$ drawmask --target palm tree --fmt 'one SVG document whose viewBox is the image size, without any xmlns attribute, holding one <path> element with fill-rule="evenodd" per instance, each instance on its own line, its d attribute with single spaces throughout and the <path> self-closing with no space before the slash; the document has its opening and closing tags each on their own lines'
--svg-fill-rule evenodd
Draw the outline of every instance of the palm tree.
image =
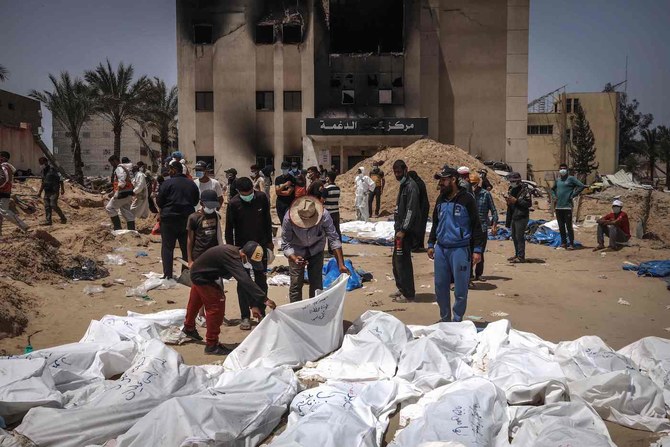
<svg viewBox="0 0 670 447">
<path fill-rule="evenodd" d="M 657 145 L 658 141 L 658 130 L 655 128 L 651 129 L 646 129 L 641 132 L 642 137 L 644 142 L 644 153 L 649 161 L 649 174 L 652 186 L 654 183 L 654 178 L 655 164 L 658 157 L 658 149 Z"/>
<path fill-rule="evenodd" d="M 658 126 L 658 132 L 660 152 L 661 159 L 665 162 L 666 188 L 670 189 L 670 128 L 663 126 Z"/>
<path fill-rule="evenodd" d="M 43 103 L 52 114 L 53 119 L 60 123 L 67 131 L 70 136 L 75 170 L 74 175 L 76 182 L 83 183 L 83 176 L 80 140 L 79 136 L 82 127 L 89 118 L 93 110 L 93 103 L 88 86 L 79 78 L 72 78 L 68 72 L 63 71 L 58 79 L 53 74 L 48 75 L 54 88 L 52 92 L 47 91 L 39 92 L 32 89 L 29 96 Z"/>
<path fill-rule="evenodd" d="M 0 81 L 4 81 L 8 79 L 9 75 L 9 71 L 8 70 L 5 66 L 1 65 L 0 66 Z"/>
<path fill-rule="evenodd" d="M 144 124 L 157 130 L 159 134 L 161 150 L 161 159 L 165 159 L 168 154 L 168 150 L 170 146 L 171 136 L 176 130 L 178 109 L 178 102 L 177 87 L 174 86 L 168 89 L 164 81 L 155 77 L 151 85 L 151 90 L 147 98 L 146 108 L 143 116 Z"/>
<path fill-rule="evenodd" d="M 132 65 L 119 64 L 115 71 L 108 59 L 105 65 L 101 63 L 93 70 L 86 71 L 84 77 L 91 87 L 95 105 L 95 113 L 101 116 L 111 124 L 114 135 L 114 154 L 119 157 L 121 152 L 121 136 L 124 124 L 130 120 L 139 120 L 141 116 L 142 105 L 151 86 L 145 75 L 133 83 L 134 70 Z"/>
</svg>

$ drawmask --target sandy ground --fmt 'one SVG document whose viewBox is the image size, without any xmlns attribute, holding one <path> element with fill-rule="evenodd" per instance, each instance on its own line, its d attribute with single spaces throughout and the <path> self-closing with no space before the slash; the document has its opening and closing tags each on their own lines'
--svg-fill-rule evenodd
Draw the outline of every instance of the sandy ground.
<svg viewBox="0 0 670 447">
<path fill-rule="evenodd" d="M 579 229 L 575 238 L 585 244 L 585 249 L 571 252 L 531 244 L 527 244 L 527 256 L 533 262 L 522 265 L 511 265 L 505 261 L 513 252 L 512 241 L 489 241 L 484 281 L 470 291 L 467 314 L 494 322 L 493 312 L 505 312 L 515 328 L 532 332 L 550 341 L 572 340 L 584 335 L 598 335 L 615 350 L 646 336 L 670 337 L 670 295 L 664 281 L 651 278 L 638 278 L 635 273 L 621 270 L 622 262 L 670 258 L 670 249 L 653 249 L 653 243 L 633 240 L 641 245 L 604 255 L 590 250 L 595 244 L 595 229 Z M 189 290 L 182 286 L 169 290 L 148 292 L 155 305 L 125 297 L 126 286 L 138 286 L 145 279 L 140 275 L 150 271 L 161 272 L 159 243 L 155 240 L 143 248 L 127 238 L 117 244 L 128 249 L 121 253 L 128 261 L 126 265 L 110 267 L 110 278 L 93 282 L 53 281 L 28 284 L 2 278 L 6 282 L 16 287 L 26 296 L 34 298 L 36 315 L 32 317 L 24 334 L 18 337 L 0 340 L 0 350 L 10 354 L 22 353 L 27 343 L 27 335 L 39 331 L 31 340 L 34 348 L 39 349 L 77 341 L 82 337 L 90 321 L 106 314 L 124 315 L 129 310 L 146 313 L 186 306 Z M 388 296 L 395 288 L 391 277 L 391 248 L 365 245 L 345 245 L 345 254 L 355 265 L 373 273 L 375 279 L 364 288 L 347 293 L 344 318 L 351 322 L 369 308 L 389 312 L 408 324 L 432 324 L 439 318 L 434 297 L 433 266 L 425 254 L 414 254 L 417 294 L 417 303 L 394 304 Z M 647 446 L 657 437 L 649 433 L 627 429 L 608 423 L 614 441 L 620 446 Z M 218 359 L 204 355 L 202 345 L 192 343 L 175 347 L 189 364 L 210 363 Z M 236 327 L 222 327 L 221 340 L 232 347 L 241 342 L 248 333 Z M 88 296 L 83 293 L 84 286 L 103 283 L 116 278 L 124 278 L 128 283 L 105 288 L 104 293 Z M 235 283 L 227 287 L 227 317 L 240 318 Z M 82 229 L 78 227 L 55 225 L 51 231 L 59 239 L 76 236 Z M 288 287 L 271 287 L 269 296 L 279 304 L 287 303 Z M 99 226 L 107 218 L 100 209 L 100 221 L 85 223 L 100 232 L 106 231 Z M 149 257 L 134 257 L 139 250 L 148 252 Z M 631 306 L 616 304 L 620 297 L 627 300 Z M 275 264 L 287 262 L 280 255 Z M 534 218 L 548 216 L 535 213 Z"/>
</svg>

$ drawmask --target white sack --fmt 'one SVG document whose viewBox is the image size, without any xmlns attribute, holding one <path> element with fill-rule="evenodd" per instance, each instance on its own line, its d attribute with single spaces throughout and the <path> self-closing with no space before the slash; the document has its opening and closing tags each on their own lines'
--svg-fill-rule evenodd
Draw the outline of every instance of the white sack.
<svg viewBox="0 0 670 447">
<path fill-rule="evenodd" d="M 551 358 L 538 349 L 520 348 L 505 349 L 500 351 L 496 358 L 492 359 L 488 368 L 488 378 L 499 387 L 504 390 L 510 405 L 541 405 L 546 403 L 569 400 L 569 393 L 561 366 Z"/>
<path fill-rule="evenodd" d="M 186 313 L 185 309 L 173 309 L 150 314 L 142 314 L 128 311 L 127 316 L 123 317 L 114 315 L 106 315 L 98 321 L 93 320 L 89 326 L 86 333 L 80 342 L 103 342 L 111 336 L 123 340 L 130 340 L 142 344 L 149 340 L 159 340 L 161 331 L 171 326 L 179 326 L 183 325 Z"/>
<path fill-rule="evenodd" d="M 375 381 L 373 382 L 333 382 L 301 392 L 293 401 L 286 430 L 269 444 L 273 447 L 310 447 L 314 446 L 325 447 L 357 446 L 362 447 L 380 447 L 385 432 L 388 426 L 389 416 L 398 403 L 399 393 L 398 385 L 390 381 Z"/>
<path fill-rule="evenodd" d="M 487 379 L 476 377 L 471 377 L 429 392 L 414 405 L 410 405 L 401 410 L 401 424 L 411 420 L 406 427 L 398 432 L 388 447 L 414 447 L 422 443 L 438 441 L 453 441 L 462 443 L 465 447 L 501 446 L 508 445 L 508 425 L 507 404 L 504 392 Z"/>
<path fill-rule="evenodd" d="M 310 363 L 297 373 L 302 380 L 326 380 L 355 381 L 378 380 L 395 376 L 399 358 L 401 353 L 408 341 L 412 339 L 411 332 L 400 320 L 386 313 L 377 311 L 366 311 L 362 316 L 358 318 L 348 330 L 340 349 L 315 364 Z"/>
<path fill-rule="evenodd" d="M 332 287 L 311 299 L 278 307 L 265 318 L 224 361 L 224 367 L 228 370 L 236 370 L 249 367 L 273 367 L 285 365 L 295 368 L 302 366 L 305 362 L 315 360 L 331 352 L 340 345 L 343 333 L 343 306 L 348 275 L 341 275 Z"/>
<path fill-rule="evenodd" d="M 392 240 L 395 236 L 396 232 L 394 228 L 394 222 L 390 221 L 369 222 L 361 221 L 349 221 L 340 224 L 340 229 L 342 233 L 354 233 L 357 238 L 364 239 L 379 239 Z M 426 229 L 427 234 L 431 231 L 432 224 L 429 222 Z"/>
<path fill-rule="evenodd" d="M 152 409 L 169 398 L 195 394 L 214 383 L 216 379 L 212 377 L 207 368 L 183 365 L 181 357 L 177 352 L 167 347 L 161 341 L 153 340 L 147 343 L 143 352 L 138 355 L 132 367 L 118 380 L 105 383 L 102 388 L 97 384 L 90 385 L 98 390 L 75 407 L 64 409 L 34 408 L 28 412 L 22 423 L 15 431 L 25 436 L 41 447 L 51 446 L 74 447 L 91 444 L 100 444 L 124 433 Z"/>
<path fill-rule="evenodd" d="M 461 379 L 473 376 L 475 371 L 466 363 L 467 358 L 462 354 L 451 349 L 455 347 L 452 343 L 453 339 L 444 332 L 437 330 L 426 336 L 410 341 L 405 347 L 399 360 L 396 380 L 401 380 L 411 384 L 418 390 L 426 392 Z M 461 324 L 459 323 L 441 323 L 445 324 Z"/>
<path fill-rule="evenodd" d="M 285 367 L 276 369 L 262 368 L 252 368 L 241 371 L 227 372 L 221 375 L 214 386 L 191 396 L 177 397 L 168 400 L 154 409 L 136 423 L 128 432 L 117 438 L 115 443 L 107 443 L 116 447 L 181 446 L 224 445 L 230 447 L 254 446 L 267 437 L 279 423 L 289 404 L 298 390 L 298 381 L 292 370 Z"/>
<path fill-rule="evenodd" d="M 46 359 L 40 358 L 32 359 L 0 359 L 0 416 L 8 423 L 13 423 L 19 421 L 27 411 L 34 407 L 42 406 L 61 407 L 63 403 L 63 397 L 57 389 Z"/>
<path fill-rule="evenodd" d="M 465 355 L 471 355 L 474 351 L 478 343 L 477 329 L 472 321 L 467 320 L 460 322 L 441 322 L 429 326 L 409 325 L 408 327 L 414 337 L 428 336 L 436 331 L 441 333 L 440 339 L 447 344 L 449 350 Z"/>
<path fill-rule="evenodd" d="M 570 381 L 570 391 L 588 402 L 599 413 L 602 418 L 630 428 L 655 432 L 659 431 L 670 430 L 670 422 L 666 417 L 666 409 L 662 390 L 650 379 L 635 371 L 623 370 L 598 375 L 578 381 Z"/>
<path fill-rule="evenodd" d="M 575 397 L 574 401 L 552 403 L 540 406 L 509 407 L 510 419 L 509 431 L 513 438 L 511 445 L 515 447 L 563 447 L 567 445 L 597 447 L 616 447 L 610 438 L 608 430 L 601 418 L 589 405 L 579 398 Z"/>
<path fill-rule="evenodd" d="M 670 407 L 670 340 L 657 337 L 646 337 L 621 349 L 617 352 L 631 359 L 638 368 L 645 374 L 650 377 L 658 387 L 663 389 L 666 406 Z"/>
<path fill-rule="evenodd" d="M 632 361 L 623 355 L 617 353 L 608 346 L 598 336 L 583 336 L 576 340 L 572 341 L 559 343 L 555 351 L 555 358 L 560 364 L 566 376 L 570 381 L 579 380 L 596 375 L 615 371 L 626 370 L 637 370 Z"/>
</svg>

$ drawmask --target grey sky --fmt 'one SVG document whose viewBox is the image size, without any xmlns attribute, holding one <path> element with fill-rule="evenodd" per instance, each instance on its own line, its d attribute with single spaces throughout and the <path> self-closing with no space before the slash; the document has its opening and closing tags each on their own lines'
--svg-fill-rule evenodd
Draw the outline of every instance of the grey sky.
<svg viewBox="0 0 670 447">
<path fill-rule="evenodd" d="M 606 82 L 621 82 L 625 77 L 625 56 L 629 56 L 628 93 L 641 102 L 641 110 L 655 114 L 655 124 L 670 124 L 670 25 L 670 0 L 531 0 L 529 94 L 531 100 L 566 83 L 568 91 L 600 91 Z M 51 88 L 46 75 L 66 70 L 78 75 L 108 58 L 114 64 L 122 61 L 134 64 L 137 74 L 162 77 L 168 84 L 176 84 L 175 0 L 0 0 L 0 62 L 10 70 L 10 80 L 0 84 L 0 88 L 26 95 L 31 89 Z M 51 132 L 50 118 L 45 114 L 45 141 L 50 142 Z"/>
</svg>

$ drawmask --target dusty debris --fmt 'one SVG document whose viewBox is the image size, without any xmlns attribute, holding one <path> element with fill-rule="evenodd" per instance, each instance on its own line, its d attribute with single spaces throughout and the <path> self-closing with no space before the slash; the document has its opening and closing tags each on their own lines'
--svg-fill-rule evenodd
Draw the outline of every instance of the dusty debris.
<svg viewBox="0 0 670 447">
<path fill-rule="evenodd" d="M 621 298 L 620 297 L 617 303 L 621 305 L 629 306 L 631 305 L 630 302 L 627 301 Z"/>
<path fill-rule="evenodd" d="M 490 314 L 492 317 L 496 317 L 503 318 L 508 316 L 509 314 L 505 312 L 501 311 L 494 311 L 490 312 Z"/>
</svg>

